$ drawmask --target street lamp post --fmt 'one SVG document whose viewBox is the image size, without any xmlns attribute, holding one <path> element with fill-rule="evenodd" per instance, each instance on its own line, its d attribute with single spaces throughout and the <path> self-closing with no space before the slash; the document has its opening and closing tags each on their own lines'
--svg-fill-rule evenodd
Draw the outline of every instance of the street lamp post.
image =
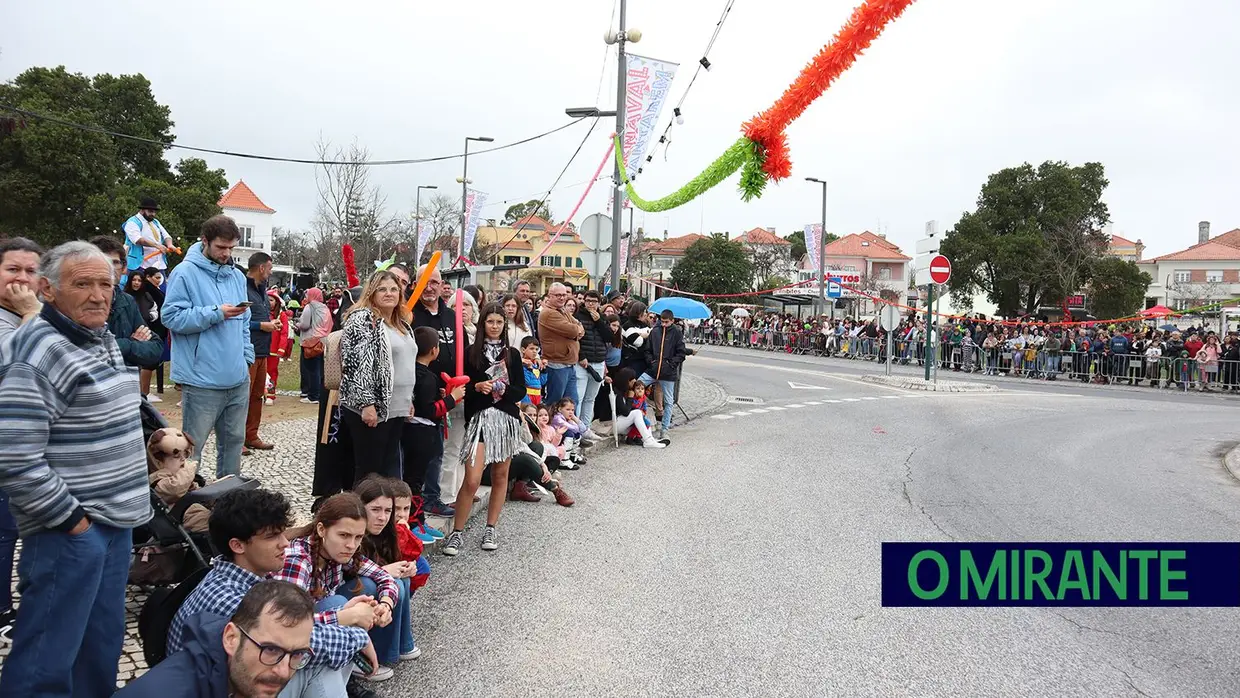
<svg viewBox="0 0 1240 698">
<path fill-rule="evenodd" d="M 420 238 L 420 220 L 421 216 L 420 201 L 420 194 L 423 189 L 433 190 L 437 190 L 437 185 L 419 185 L 416 189 L 415 218 L 414 244 L 415 254 L 414 263 L 415 267 L 420 265 L 421 251 L 417 243 Z"/>
<path fill-rule="evenodd" d="M 462 186 L 462 205 L 461 224 L 458 236 L 459 240 L 458 251 L 459 255 L 458 260 L 466 258 L 465 239 L 466 218 L 467 188 L 469 183 L 468 176 L 468 152 L 469 142 L 473 141 L 482 142 L 492 142 L 495 140 L 490 137 L 466 137 L 463 161 L 463 173 L 460 179 Z"/>
<path fill-rule="evenodd" d="M 826 266 L 825 254 L 826 240 L 826 217 L 827 185 L 826 181 L 807 176 L 806 181 L 820 184 L 822 188 L 821 207 L 821 229 L 819 239 L 819 276 L 818 280 L 819 298 L 819 316 L 825 315 L 826 305 L 825 280 L 826 276 L 825 272 Z"/>
</svg>

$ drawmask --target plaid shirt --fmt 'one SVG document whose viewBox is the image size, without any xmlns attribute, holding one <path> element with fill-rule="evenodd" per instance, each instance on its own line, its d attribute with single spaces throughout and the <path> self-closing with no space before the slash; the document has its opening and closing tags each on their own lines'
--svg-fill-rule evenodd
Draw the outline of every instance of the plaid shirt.
<svg viewBox="0 0 1240 698">
<path fill-rule="evenodd" d="M 273 579 L 291 582 L 307 590 L 313 589 L 317 580 L 324 591 L 324 598 L 334 595 L 344 581 L 346 572 L 358 576 L 370 578 L 377 587 L 378 601 L 387 598 L 394 609 L 399 600 L 399 587 L 393 578 L 374 562 L 362 556 L 358 565 L 344 565 L 329 561 L 315 580 L 313 572 L 314 567 L 309 538 L 304 537 L 292 540 L 285 552 L 283 569 L 272 575 Z M 338 624 L 338 615 L 335 610 L 316 612 L 315 619 L 317 623 Z M 317 603 L 323 599 L 315 599 Z"/>
<path fill-rule="evenodd" d="M 185 621 L 191 616 L 205 611 L 228 618 L 235 613 L 246 593 L 263 578 L 218 556 L 213 562 L 212 569 L 181 606 L 170 627 L 167 642 L 167 651 L 169 655 L 183 648 L 182 639 Z M 335 669 L 341 668 L 370 641 L 368 634 L 363 629 L 322 623 L 316 620 L 311 637 L 311 648 L 315 655 L 310 666 L 325 664 Z"/>
</svg>

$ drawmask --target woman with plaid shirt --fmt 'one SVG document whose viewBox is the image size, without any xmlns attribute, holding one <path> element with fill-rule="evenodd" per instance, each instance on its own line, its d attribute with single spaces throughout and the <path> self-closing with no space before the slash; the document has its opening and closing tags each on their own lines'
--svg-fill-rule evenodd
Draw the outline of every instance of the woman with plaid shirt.
<svg viewBox="0 0 1240 698">
<path fill-rule="evenodd" d="M 284 554 L 284 567 L 270 578 L 291 582 L 307 590 L 316 603 L 315 622 L 359 627 L 369 631 L 374 626 L 385 627 L 392 622 L 392 612 L 399 601 L 399 588 L 395 580 L 384 570 L 361 553 L 361 543 L 366 533 L 367 514 L 360 498 L 354 493 L 341 493 L 328 498 L 319 509 L 310 525 L 296 532 Z M 375 596 L 360 595 L 361 581 L 352 590 L 344 588 L 346 577 L 369 578 L 377 590 Z M 375 663 L 364 677 L 372 681 L 385 681 L 394 675 L 392 668 Z"/>
</svg>

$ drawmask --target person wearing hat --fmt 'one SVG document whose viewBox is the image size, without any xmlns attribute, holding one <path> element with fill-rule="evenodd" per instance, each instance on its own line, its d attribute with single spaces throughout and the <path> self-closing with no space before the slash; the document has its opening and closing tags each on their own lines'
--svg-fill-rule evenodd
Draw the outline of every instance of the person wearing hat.
<svg viewBox="0 0 1240 698">
<path fill-rule="evenodd" d="M 132 271 L 142 268 L 153 267 L 163 270 L 167 270 L 166 254 L 176 249 L 172 238 L 155 217 L 160 208 L 157 201 L 153 197 L 146 196 L 141 199 L 138 212 L 124 223 L 122 229 L 126 237 L 127 260 L 127 270 Z"/>
</svg>

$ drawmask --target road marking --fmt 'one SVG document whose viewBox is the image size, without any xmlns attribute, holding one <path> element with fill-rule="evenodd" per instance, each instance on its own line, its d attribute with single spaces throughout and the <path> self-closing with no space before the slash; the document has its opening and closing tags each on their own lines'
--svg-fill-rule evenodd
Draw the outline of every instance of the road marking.
<svg viewBox="0 0 1240 698">
<path fill-rule="evenodd" d="M 766 413 L 769 409 L 759 408 L 750 411 L 750 414 L 761 414 Z"/>
<path fill-rule="evenodd" d="M 844 398 L 843 401 L 848 402 L 854 402 L 861 401 L 861 399 L 859 398 Z"/>
<path fill-rule="evenodd" d="M 880 399 L 878 397 L 872 396 L 867 396 L 860 399 L 864 400 L 868 400 L 867 401 Z"/>
<path fill-rule="evenodd" d="M 786 409 L 785 407 L 772 405 L 766 409 L 773 411 L 782 411 Z"/>
<path fill-rule="evenodd" d="M 793 409 L 805 407 L 805 405 L 803 404 L 790 404 L 785 407 L 787 407 L 791 409 Z"/>
<path fill-rule="evenodd" d="M 817 401 L 810 401 L 804 404 L 809 405 L 817 406 L 822 404 L 821 402 Z"/>
<path fill-rule="evenodd" d="M 880 396 L 884 399 L 900 399 L 900 396 L 894 395 L 887 395 L 883 396 Z"/>
<path fill-rule="evenodd" d="M 788 388 L 806 390 L 829 390 L 829 388 L 822 386 L 799 383 L 791 381 L 788 381 Z"/>
<path fill-rule="evenodd" d="M 733 415 L 725 414 L 717 414 L 712 416 L 712 418 L 722 420 L 727 420 L 735 418 Z"/>
<path fill-rule="evenodd" d="M 740 411 L 732 413 L 733 416 L 745 416 L 749 414 L 749 412 L 747 411 Z"/>
<path fill-rule="evenodd" d="M 830 400 L 826 400 L 823 402 L 834 404 L 841 402 L 841 400 L 837 399 L 828 399 Z"/>
</svg>

